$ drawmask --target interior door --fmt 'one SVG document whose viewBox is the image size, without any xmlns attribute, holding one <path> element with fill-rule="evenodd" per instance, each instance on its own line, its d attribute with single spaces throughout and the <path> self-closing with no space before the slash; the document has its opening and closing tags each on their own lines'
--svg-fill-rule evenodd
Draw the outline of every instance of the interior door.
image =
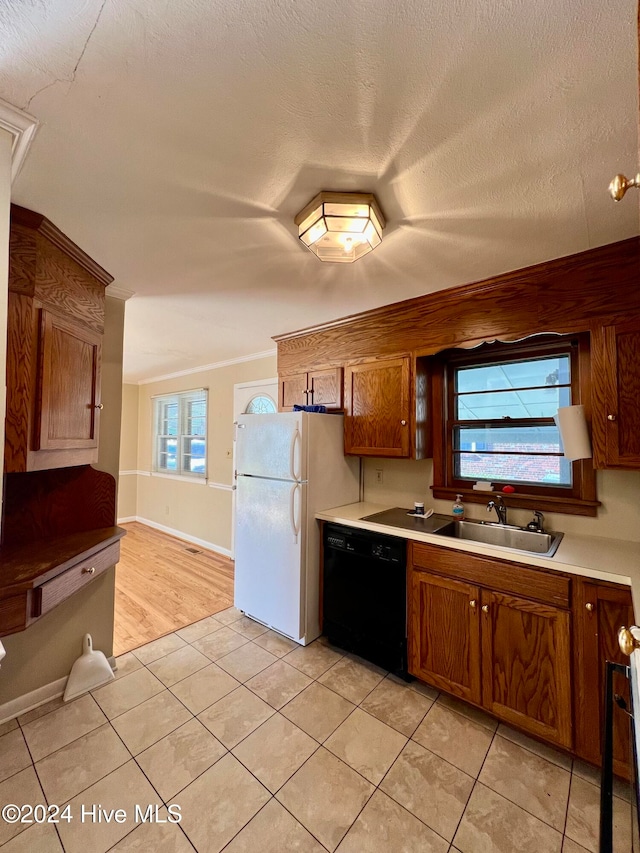
<svg viewBox="0 0 640 853">
<path fill-rule="evenodd" d="M 302 522 L 306 512 L 306 485 L 294 482 L 238 476 L 236 492 L 235 568 L 235 606 L 259 621 L 296 640 L 302 636 L 304 629 L 304 581 L 303 562 L 305 531 Z"/>
<path fill-rule="evenodd" d="M 231 557 L 234 558 L 235 552 L 235 531 L 236 499 L 235 473 L 237 469 L 236 458 L 236 425 L 240 414 L 269 413 L 275 413 L 277 409 L 278 377 L 265 380 L 257 380 L 234 385 L 233 432 L 233 443 L 231 452 L 232 462 L 232 520 Z"/>
</svg>

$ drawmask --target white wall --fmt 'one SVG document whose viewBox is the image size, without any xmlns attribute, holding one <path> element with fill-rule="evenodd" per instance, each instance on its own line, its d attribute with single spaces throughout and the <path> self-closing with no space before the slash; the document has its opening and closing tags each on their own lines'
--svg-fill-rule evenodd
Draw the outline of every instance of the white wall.
<svg viewBox="0 0 640 853">
<path fill-rule="evenodd" d="M 601 504 L 596 519 L 557 513 L 545 513 L 545 527 L 562 532 L 636 541 L 640 541 L 640 526 L 638 522 L 640 487 L 640 472 L 608 470 L 596 472 L 597 497 Z M 431 490 L 433 465 L 431 460 L 415 461 L 411 460 L 365 459 L 364 464 L 364 494 L 365 500 L 383 504 L 411 507 L 415 500 L 424 500 L 426 508 L 433 507 L 436 512 L 451 515 L 452 501 L 433 500 Z M 468 518 L 488 520 L 486 509 L 482 504 L 466 503 L 464 512 Z M 509 521 L 516 524 L 526 524 L 531 518 L 530 510 L 514 509 L 509 511 Z M 376 483 L 376 472 L 379 468 L 383 473 L 383 484 Z"/>
</svg>

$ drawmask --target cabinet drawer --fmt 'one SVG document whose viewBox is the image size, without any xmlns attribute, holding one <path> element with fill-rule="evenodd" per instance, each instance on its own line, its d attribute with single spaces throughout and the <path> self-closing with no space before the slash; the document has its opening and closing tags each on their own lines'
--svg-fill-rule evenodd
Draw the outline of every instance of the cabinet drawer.
<svg viewBox="0 0 640 853">
<path fill-rule="evenodd" d="M 423 543 L 412 542 L 410 556 L 411 562 L 414 568 L 423 569 L 507 593 L 520 595 L 546 603 L 562 607 L 570 607 L 570 579 L 560 573 L 548 572 L 521 564 L 479 556 L 466 552 L 441 548 Z"/>
<path fill-rule="evenodd" d="M 89 583 L 108 568 L 116 564 L 119 560 L 120 546 L 119 542 L 115 542 L 86 560 L 78 563 L 34 590 L 33 610 L 32 617 L 36 618 L 46 613 Z"/>
</svg>

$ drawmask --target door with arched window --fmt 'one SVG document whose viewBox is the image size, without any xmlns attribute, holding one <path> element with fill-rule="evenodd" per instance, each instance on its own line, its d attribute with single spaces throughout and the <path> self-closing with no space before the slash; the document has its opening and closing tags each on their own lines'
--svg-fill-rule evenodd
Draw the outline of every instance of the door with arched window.
<svg viewBox="0 0 640 853">
<path fill-rule="evenodd" d="M 278 384 L 277 377 L 271 379 L 242 383 L 234 385 L 234 402 L 233 417 L 234 423 L 241 414 L 268 414 L 277 412 L 277 402 Z M 235 474 L 233 481 L 231 553 L 232 559 L 235 553 L 234 533 L 235 527 Z M 234 427 L 233 458 L 233 472 L 235 472 L 235 431 Z"/>
</svg>

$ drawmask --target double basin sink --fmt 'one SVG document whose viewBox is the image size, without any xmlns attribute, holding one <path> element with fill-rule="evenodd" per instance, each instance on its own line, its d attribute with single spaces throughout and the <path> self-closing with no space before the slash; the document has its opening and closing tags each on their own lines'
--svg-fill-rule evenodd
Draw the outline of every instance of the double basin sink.
<svg viewBox="0 0 640 853">
<path fill-rule="evenodd" d="M 492 522 L 465 520 L 452 520 L 450 516 L 434 514 L 427 518 L 414 516 L 405 509 L 398 507 L 368 516 L 362 520 L 376 522 L 385 525 L 457 539 L 476 542 L 509 550 L 549 557 L 554 555 L 563 537 L 563 533 L 534 531 L 526 528 Z"/>
</svg>

